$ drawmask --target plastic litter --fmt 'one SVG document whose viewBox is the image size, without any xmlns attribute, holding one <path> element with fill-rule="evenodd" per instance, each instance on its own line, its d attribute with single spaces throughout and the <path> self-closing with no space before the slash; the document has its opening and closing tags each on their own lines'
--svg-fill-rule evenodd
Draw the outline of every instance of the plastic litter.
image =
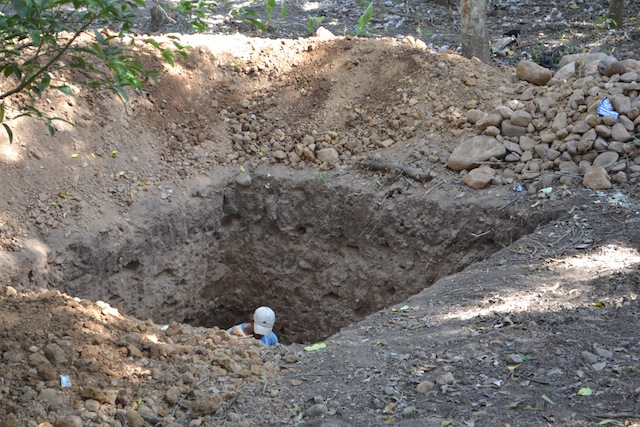
<svg viewBox="0 0 640 427">
<path fill-rule="evenodd" d="M 617 121 L 619 114 L 613 108 L 611 103 L 607 97 L 605 97 L 601 102 L 597 109 L 597 113 L 603 116 L 611 116 L 615 118 Z"/>
<path fill-rule="evenodd" d="M 60 375 L 61 388 L 67 388 L 72 386 L 70 378 L 68 375 Z"/>
<path fill-rule="evenodd" d="M 313 351 L 317 351 L 319 350 L 327 347 L 326 343 L 316 343 L 315 345 L 309 346 L 304 347 L 304 350 L 309 352 Z"/>
</svg>

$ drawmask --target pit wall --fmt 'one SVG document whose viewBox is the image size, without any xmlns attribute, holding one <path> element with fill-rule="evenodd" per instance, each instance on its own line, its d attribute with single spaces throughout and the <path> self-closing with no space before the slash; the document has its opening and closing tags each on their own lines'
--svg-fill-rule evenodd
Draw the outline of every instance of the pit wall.
<svg viewBox="0 0 640 427">
<path fill-rule="evenodd" d="M 129 218 L 114 224 L 104 224 L 95 235 L 75 239 L 48 256 L 47 264 L 37 271 L 24 272 L 34 285 L 43 280 L 72 295 L 95 300 L 102 299 L 136 317 L 166 323 L 172 321 L 225 328 L 247 319 L 257 305 L 270 305 L 277 313 L 276 333 L 286 342 L 315 342 L 380 309 L 404 300 L 441 278 L 458 271 L 502 248 L 557 215 L 553 209 L 518 213 L 515 204 L 504 207 L 513 196 L 507 188 L 478 192 L 447 183 L 431 192 L 405 179 L 380 181 L 372 175 L 336 171 L 323 174 L 267 169 L 254 172 L 251 186 L 239 186 L 232 175 L 217 182 L 202 180 L 191 184 L 191 191 L 166 199 L 150 194 L 132 204 Z"/>
</svg>

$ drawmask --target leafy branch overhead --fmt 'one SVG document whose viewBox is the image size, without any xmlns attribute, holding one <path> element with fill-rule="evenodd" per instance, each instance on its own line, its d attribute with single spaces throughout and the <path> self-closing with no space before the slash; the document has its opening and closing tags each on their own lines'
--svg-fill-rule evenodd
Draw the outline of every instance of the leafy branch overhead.
<svg viewBox="0 0 640 427">
<path fill-rule="evenodd" d="M 96 89 L 107 89 L 119 95 L 123 100 L 127 99 L 126 88 L 140 88 L 147 79 L 156 79 L 156 71 L 146 69 L 138 58 L 133 55 L 134 38 L 126 37 L 130 31 L 136 18 L 135 12 L 145 7 L 144 0 L 0 0 L 0 72 L 5 78 L 0 89 L 0 121 L 12 143 L 13 134 L 6 121 L 23 116 L 39 118 L 45 122 L 52 135 L 55 130 L 51 122 L 62 119 L 49 116 L 36 107 L 36 101 L 50 90 L 57 90 L 71 96 L 74 92 L 62 75 L 69 69 L 79 69 L 85 76 L 84 82 L 75 82 Z M 166 61 L 174 65 L 174 50 L 163 48 L 154 39 L 145 39 L 144 42 L 159 50 Z M 175 52 L 185 56 L 185 47 L 174 41 Z M 10 103 L 6 101 L 20 93 L 29 95 Z M 108 22 L 111 29 L 94 30 Z M 80 38 L 85 33 L 89 38 L 88 42 L 85 37 Z"/>
</svg>

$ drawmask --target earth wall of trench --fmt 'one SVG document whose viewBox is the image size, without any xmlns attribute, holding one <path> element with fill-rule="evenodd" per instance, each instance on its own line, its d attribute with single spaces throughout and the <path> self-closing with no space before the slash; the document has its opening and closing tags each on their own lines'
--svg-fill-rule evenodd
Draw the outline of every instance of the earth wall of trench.
<svg viewBox="0 0 640 427">
<path fill-rule="evenodd" d="M 256 171 L 250 186 L 238 185 L 231 173 L 223 179 L 200 179 L 191 183 L 189 190 L 166 197 L 148 195 L 132 204 L 129 217 L 100 225 L 99 232 L 59 241 L 50 236 L 50 252 L 39 271 L 25 271 L 15 277 L 29 278 L 32 288 L 45 282 L 74 296 L 107 302 L 136 317 L 162 323 L 177 322 L 225 328 L 248 318 L 254 308 L 262 304 L 273 307 L 278 316 L 275 332 L 286 342 L 312 342 L 326 337 L 380 309 L 402 301 L 438 280 L 490 255 L 558 215 L 552 207 L 537 211 L 519 209 L 513 192 L 505 188 L 473 193 L 454 184 L 439 185 L 433 192 L 405 179 L 382 185 L 377 176 L 346 170 L 317 174 L 274 168 Z"/>
</svg>

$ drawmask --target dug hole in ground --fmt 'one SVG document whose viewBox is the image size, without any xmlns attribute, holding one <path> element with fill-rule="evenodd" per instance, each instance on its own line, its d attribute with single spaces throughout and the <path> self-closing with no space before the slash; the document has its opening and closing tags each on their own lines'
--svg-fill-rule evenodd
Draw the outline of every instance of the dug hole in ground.
<svg viewBox="0 0 640 427">
<path fill-rule="evenodd" d="M 295 40 L 266 40 L 221 36 L 192 38 L 190 58 L 165 72 L 158 85 L 135 94 L 126 106 L 107 94 L 83 92 L 72 98 L 51 96 L 50 111 L 76 124 L 61 127 L 53 139 L 39 123 L 18 122 L 14 144 L 2 144 L 1 285 L 0 303 L 2 426 L 163 426 L 272 425 L 533 426 L 636 425 L 640 392 L 638 317 L 638 226 L 636 146 L 591 108 L 605 94 L 637 100 L 632 81 L 614 81 L 595 70 L 589 80 L 578 74 L 542 87 L 517 78 L 513 69 L 496 69 L 447 51 L 433 52 L 418 43 L 344 38 Z M 283 345 L 268 349 L 253 340 L 231 337 L 223 330 L 245 320 L 260 305 L 270 305 L 277 314 L 275 330 Z M 583 185 L 585 164 L 607 152 L 609 188 L 589 189 Z M 472 140 L 486 145 L 480 155 L 458 148 Z M 493 171 L 482 187 L 474 169 Z M 637 63 L 624 64 L 637 79 Z"/>
</svg>

